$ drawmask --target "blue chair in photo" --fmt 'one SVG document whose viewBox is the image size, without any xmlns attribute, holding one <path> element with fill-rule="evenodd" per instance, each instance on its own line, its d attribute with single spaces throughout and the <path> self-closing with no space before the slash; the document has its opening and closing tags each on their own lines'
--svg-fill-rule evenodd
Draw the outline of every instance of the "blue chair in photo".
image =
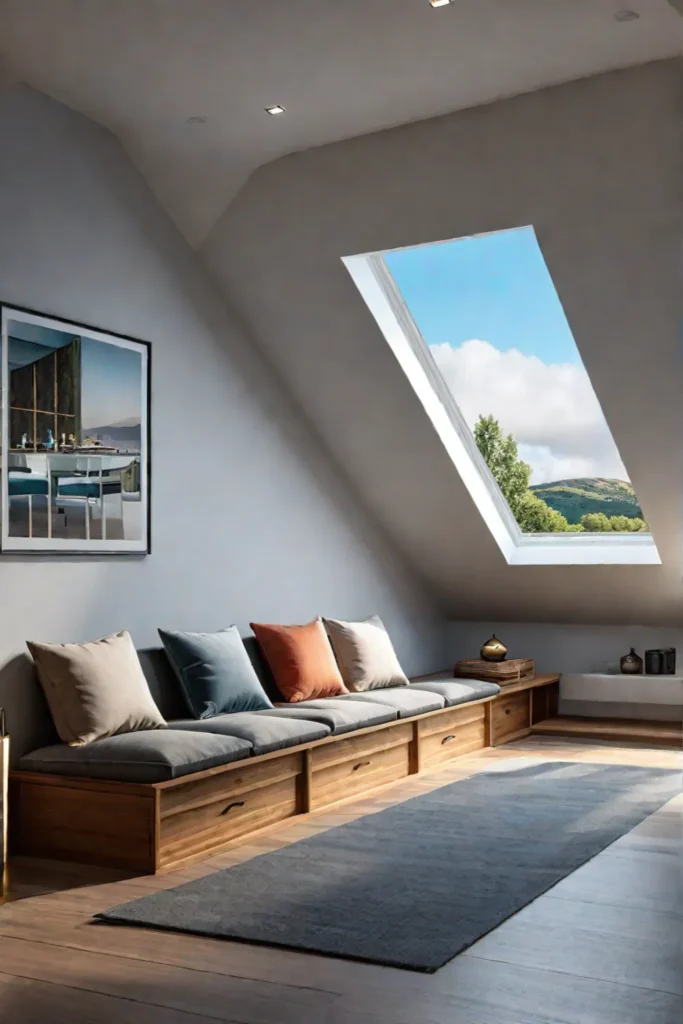
<svg viewBox="0 0 683 1024">
<path fill-rule="evenodd" d="M 106 539 L 106 519 L 104 509 L 104 498 L 110 495 L 119 495 L 121 501 L 120 518 L 123 519 L 122 496 L 122 482 L 120 473 L 109 473 L 96 476 L 72 476 L 60 478 L 56 490 L 56 498 L 70 501 L 82 501 L 84 506 L 85 520 L 85 538 L 89 541 L 91 532 L 90 504 L 94 501 L 99 504 L 102 518 L 102 539 Z"/>
<path fill-rule="evenodd" d="M 47 497 L 49 493 L 49 484 L 47 476 L 32 472 L 28 469 L 13 469 L 8 472 L 8 498 L 11 503 L 13 498 L 27 499 L 28 511 L 28 536 L 33 537 L 33 500 L 35 496 Z"/>
</svg>

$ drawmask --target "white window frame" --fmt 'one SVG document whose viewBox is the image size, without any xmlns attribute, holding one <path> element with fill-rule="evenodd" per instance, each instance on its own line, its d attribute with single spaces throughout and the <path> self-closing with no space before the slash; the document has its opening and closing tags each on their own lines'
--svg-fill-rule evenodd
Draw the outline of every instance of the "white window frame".
<svg viewBox="0 0 683 1024">
<path fill-rule="evenodd" d="M 465 485 L 509 565 L 603 565 L 608 564 L 651 565 L 662 563 L 652 534 L 556 533 L 528 534 L 521 531 L 499 487 L 479 451 L 472 433 L 442 376 L 380 252 L 345 257 L 342 260 L 425 410 Z"/>
</svg>

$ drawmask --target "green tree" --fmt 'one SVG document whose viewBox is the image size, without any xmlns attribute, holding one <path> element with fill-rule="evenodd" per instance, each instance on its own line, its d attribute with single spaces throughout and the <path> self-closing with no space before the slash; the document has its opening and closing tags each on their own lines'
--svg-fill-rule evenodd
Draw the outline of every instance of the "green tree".
<svg viewBox="0 0 683 1024">
<path fill-rule="evenodd" d="M 520 458 L 517 444 L 511 433 L 506 435 L 493 415 L 480 416 L 474 428 L 475 441 L 522 531 L 527 532 L 581 532 L 581 525 L 570 526 L 566 518 L 529 490 L 531 467 Z"/>
<path fill-rule="evenodd" d="M 629 517 L 622 515 L 610 517 L 611 527 L 614 532 L 646 532 L 649 528 L 646 522 L 641 517 Z"/>
<path fill-rule="evenodd" d="M 519 501 L 514 515 L 522 532 L 581 532 L 582 528 L 579 524 L 570 525 L 565 517 L 527 489 L 526 493 Z"/>
<path fill-rule="evenodd" d="M 649 528 L 646 522 L 641 518 L 620 515 L 609 517 L 603 513 L 591 513 L 582 516 L 581 523 L 585 531 L 590 532 L 647 532 Z"/>
<path fill-rule="evenodd" d="M 628 520 L 630 525 L 628 529 L 631 532 L 649 532 L 649 526 L 646 521 L 638 517 L 633 517 Z"/>
<path fill-rule="evenodd" d="M 518 447 L 512 434 L 505 435 L 497 420 L 492 415 L 484 417 L 480 415 L 474 430 L 475 440 L 479 449 L 501 490 L 512 512 L 516 516 L 517 507 L 528 492 L 528 486 L 532 468 L 519 458 Z"/>
<path fill-rule="evenodd" d="M 474 428 L 475 441 L 522 531 L 527 533 L 574 532 L 647 532 L 649 527 L 642 518 L 623 515 L 608 516 L 603 512 L 590 513 L 582 515 L 580 523 L 570 524 L 565 516 L 549 505 L 528 488 L 532 468 L 519 457 L 518 445 L 511 433 L 505 434 L 499 423 L 492 415 L 480 416 Z"/>
<path fill-rule="evenodd" d="M 585 531 L 590 532 L 611 532 L 612 528 L 610 520 L 603 512 L 586 514 L 581 517 L 581 523 Z"/>
</svg>

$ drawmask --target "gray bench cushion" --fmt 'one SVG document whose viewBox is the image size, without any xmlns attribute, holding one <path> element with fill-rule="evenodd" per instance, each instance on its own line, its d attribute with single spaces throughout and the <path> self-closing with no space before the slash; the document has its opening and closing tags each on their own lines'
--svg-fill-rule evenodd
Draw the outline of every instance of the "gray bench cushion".
<svg viewBox="0 0 683 1024">
<path fill-rule="evenodd" d="M 444 708 L 445 704 L 445 697 L 435 692 L 417 691 L 409 686 L 385 688 L 353 693 L 339 699 L 368 701 L 389 706 L 396 710 L 400 719 L 426 713 Z"/>
<path fill-rule="evenodd" d="M 248 757 L 251 751 L 251 743 L 241 738 L 169 729 L 126 733 L 98 740 L 84 746 L 74 747 L 63 744 L 42 748 L 24 756 L 20 761 L 20 770 L 115 781 L 143 783 L 161 782 Z"/>
<path fill-rule="evenodd" d="M 343 697 L 314 699 L 280 707 L 260 713 L 264 715 L 317 722 L 328 726 L 334 736 L 360 729 L 396 720 L 397 712 L 389 707 L 367 701 L 350 701 Z"/>
<path fill-rule="evenodd" d="M 330 734 L 331 729 L 328 725 L 304 719 L 295 720 L 288 718 L 271 716 L 261 711 L 224 714 L 200 720 L 193 719 L 170 722 L 170 728 L 175 729 L 239 737 L 248 741 L 253 747 L 252 753 L 256 756 L 299 744 L 306 743 L 322 738 Z"/>
<path fill-rule="evenodd" d="M 410 683 L 411 689 L 423 690 L 443 696 L 447 707 L 461 704 L 491 696 L 494 696 L 500 692 L 500 688 L 497 684 L 485 681 L 465 679 L 447 680 L 440 679 L 432 681 L 427 680 L 417 683 Z"/>
</svg>

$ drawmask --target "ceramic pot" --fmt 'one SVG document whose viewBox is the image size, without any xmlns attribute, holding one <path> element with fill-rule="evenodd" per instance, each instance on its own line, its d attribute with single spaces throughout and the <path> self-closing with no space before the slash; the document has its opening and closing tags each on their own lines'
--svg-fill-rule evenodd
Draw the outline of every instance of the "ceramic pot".
<svg viewBox="0 0 683 1024">
<path fill-rule="evenodd" d="M 676 648 L 668 648 L 666 649 L 661 649 L 662 661 L 662 674 L 669 675 L 675 675 L 676 671 Z"/>
<path fill-rule="evenodd" d="M 620 669 L 622 674 L 642 674 L 643 668 L 643 659 L 636 653 L 634 648 L 631 648 L 629 653 L 620 659 Z"/>
<path fill-rule="evenodd" d="M 482 660 L 493 662 L 500 662 L 506 659 L 507 649 L 505 645 L 493 635 L 481 648 L 480 653 Z"/>
<path fill-rule="evenodd" d="M 655 675 L 662 674 L 663 662 L 661 650 L 657 649 L 645 650 L 645 672 L 649 675 Z"/>
<path fill-rule="evenodd" d="M 676 671 L 676 648 L 662 648 L 649 650 L 645 652 L 645 674 L 652 674 L 675 675 Z"/>
</svg>

